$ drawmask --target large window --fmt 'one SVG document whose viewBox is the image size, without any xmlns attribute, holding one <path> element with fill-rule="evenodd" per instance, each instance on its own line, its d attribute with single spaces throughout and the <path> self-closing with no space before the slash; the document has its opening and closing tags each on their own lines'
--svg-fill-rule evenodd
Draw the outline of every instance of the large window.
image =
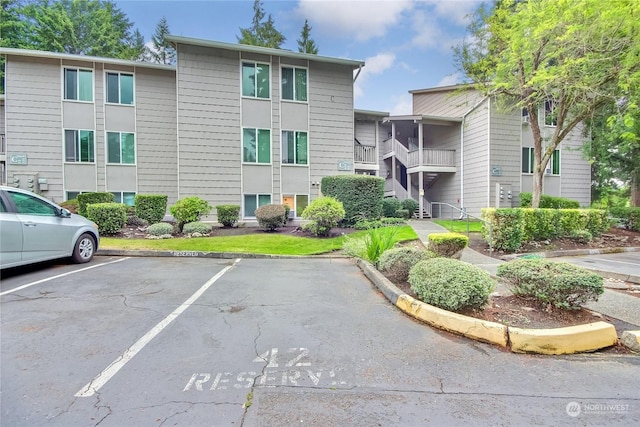
<svg viewBox="0 0 640 427">
<path fill-rule="evenodd" d="M 544 111 L 545 115 L 545 121 L 544 121 L 546 126 L 557 126 L 557 121 L 556 102 L 548 99 L 545 103 L 545 107 Z"/>
<path fill-rule="evenodd" d="M 107 163 L 126 164 L 135 164 L 135 137 L 133 133 L 117 132 L 107 132 Z"/>
<path fill-rule="evenodd" d="M 296 68 L 282 67 L 282 99 L 299 101 L 303 102 L 307 102 L 307 70 L 303 68 Z"/>
<path fill-rule="evenodd" d="M 106 82 L 107 102 L 112 103 L 128 105 L 133 105 L 134 101 L 134 79 L 132 74 L 112 72 L 106 72 Z"/>
<path fill-rule="evenodd" d="M 92 102 L 93 100 L 93 70 L 66 68 L 64 70 L 64 99 L 69 100 L 74 100 Z"/>
<path fill-rule="evenodd" d="M 136 192 L 112 192 L 115 198 L 114 201 L 117 203 L 122 203 L 128 206 L 134 206 L 135 196 Z"/>
<path fill-rule="evenodd" d="M 269 65 L 258 63 L 242 62 L 242 95 L 248 97 L 254 97 L 267 99 L 270 98 L 270 86 L 269 82 L 270 76 L 269 69 Z"/>
<path fill-rule="evenodd" d="M 289 164 L 308 165 L 308 140 L 306 132 L 290 131 L 282 131 L 282 164 Z"/>
<path fill-rule="evenodd" d="M 293 213 L 291 215 L 297 218 L 301 217 L 303 211 L 308 205 L 308 194 L 298 194 L 296 195 L 283 195 L 283 199 L 282 204 L 288 206 Z"/>
<path fill-rule="evenodd" d="M 271 163 L 270 134 L 270 130 L 264 129 L 243 128 L 243 162 L 252 163 Z"/>
<path fill-rule="evenodd" d="M 532 174 L 534 170 L 534 147 L 522 147 L 522 173 Z M 554 150 L 554 151 L 545 171 L 546 174 L 556 175 L 560 175 L 560 150 Z"/>
<path fill-rule="evenodd" d="M 66 129 L 64 132 L 65 138 L 65 162 L 94 162 L 95 160 L 94 132 L 87 130 L 70 130 Z"/>
<path fill-rule="evenodd" d="M 259 207 L 264 205 L 271 204 L 271 195 L 265 194 L 244 194 L 244 217 L 255 217 L 255 210 Z"/>
</svg>

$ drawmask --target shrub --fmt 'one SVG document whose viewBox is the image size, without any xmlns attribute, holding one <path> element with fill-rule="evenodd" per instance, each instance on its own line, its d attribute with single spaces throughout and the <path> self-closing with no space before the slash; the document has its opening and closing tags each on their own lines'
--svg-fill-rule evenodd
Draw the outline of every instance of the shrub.
<svg viewBox="0 0 640 427">
<path fill-rule="evenodd" d="M 134 226 L 143 227 L 148 225 L 147 221 L 134 215 L 127 215 L 126 221 L 126 225 L 130 226 Z"/>
<path fill-rule="evenodd" d="M 126 206 L 121 203 L 92 203 L 86 206 L 87 214 L 87 219 L 94 222 L 98 225 L 99 232 L 103 234 L 115 234 L 123 228 L 126 221 Z"/>
<path fill-rule="evenodd" d="M 584 228 L 590 232 L 594 236 L 598 236 L 609 229 L 610 225 L 608 216 L 605 210 L 595 209 L 585 209 L 581 210 L 581 214 L 585 217 L 584 222 Z"/>
<path fill-rule="evenodd" d="M 191 196 L 179 200 L 172 206 L 170 207 L 170 211 L 176 220 L 178 225 L 178 230 L 182 231 L 184 224 L 197 221 L 204 215 L 207 215 L 212 209 L 208 202 L 196 196 Z"/>
<path fill-rule="evenodd" d="M 468 237 L 458 233 L 432 233 L 428 235 L 428 248 L 439 256 L 459 259 L 464 248 L 468 246 Z"/>
<path fill-rule="evenodd" d="M 485 240 L 490 244 L 493 249 L 509 251 L 517 251 L 521 246 L 523 238 L 522 210 L 514 208 L 497 209 L 493 208 L 485 208 L 481 210 L 481 216 L 483 220 L 492 224 L 492 233 L 490 241 L 488 228 L 484 222 L 482 224 L 482 233 Z"/>
<path fill-rule="evenodd" d="M 369 230 L 365 238 L 366 258 L 367 260 L 376 265 L 380 257 L 385 251 L 394 247 L 399 230 L 397 227 L 381 227 Z"/>
<path fill-rule="evenodd" d="M 255 213 L 259 226 L 268 231 L 273 231 L 282 226 L 283 226 L 285 214 L 286 211 L 284 206 L 279 204 L 269 204 L 260 206 L 256 209 Z"/>
<path fill-rule="evenodd" d="M 356 237 L 346 236 L 342 247 L 343 253 L 348 256 L 355 257 L 363 259 L 367 259 L 365 239 L 360 237 Z"/>
<path fill-rule="evenodd" d="M 225 227 L 232 227 L 238 223 L 240 216 L 240 205 L 219 205 L 216 206 L 218 222 Z"/>
<path fill-rule="evenodd" d="M 87 205 L 91 204 L 100 203 L 111 203 L 115 201 L 115 197 L 112 193 L 106 192 L 90 192 L 86 193 L 82 193 L 77 196 L 78 206 L 78 214 L 87 217 Z"/>
<path fill-rule="evenodd" d="M 72 213 L 77 214 L 78 212 L 78 203 L 77 199 L 71 199 L 60 203 L 60 207 L 64 208 L 68 210 Z"/>
<path fill-rule="evenodd" d="M 402 209 L 409 211 L 410 215 L 414 215 L 413 214 L 419 207 L 419 202 L 413 199 L 409 198 L 402 201 Z"/>
<path fill-rule="evenodd" d="M 411 268 L 420 261 L 435 257 L 435 253 L 410 246 L 403 246 L 389 249 L 383 252 L 379 259 L 379 270 L 387 275 L 389 279 L 397 283 L 406 282 Z"/>
<path fill-rule="evenodd" d="M 160 236 L 171 235 L 174 231 L 174 225 L 164 222 L 160 222 L 150 225 L 147 229 L 147 233 L 148 233 L 154 236 Z"/>
<path fill-rule="evenodd" d="M 188 234 L 199 233 L 204 235 L 208 235 L 212 230 L 212 225 L 207 223 L 197 221 L 185 224 L 183 228 L 183 233 Z"/>
<path fill-rule="evenodd" d="M 285 209 L 285 214 L 283 220 L 283 226 L 286 225 L 289 220 L 289 215 L 291 211 L 291 207 L 287 205 L 283 205 Z"/>
<path fill-rule="evenodd" d="M 466 308 L 481 308 L 487 303 L 489 296 L 493 289 L 494 285 L 489 273 L 476 266 L 450 258 L 435 258 L 427 260 L 419 261 L 410 271 L 408 280 L 412 288 L 422 301 L 450 311 L 456 311 Z"/>
<path fill-rule="evenodd" d="M 593 238 L 592 234 L 587 230 L 577 230 L 572 232 L 568 237 L 580 243 L 586 244 L 587 243 L 591 242 Z"/>
<path fill-rule="evenodd" d="M 395 213 L 395 217 L 407 220 L 410 218 L 410 211 L 405 209 L 398 209 Z"/>
<path fill-rule="evenodd" d="M 388 218 L 384 217 L 378 220 L 360 220 L 355 223 L 353 227 L 357 230 L 365 230 L 382 227 L 391 226 L 401 225 L 405 225 L 407 221 L 403 218 Z"/>
<path fill-rule="evenodd" d="M 556 262 L 545 259 L 520 259 L 498 266 L 497 275 L 509 282 L 513 292 L 516 295 L 533 297 L 545 304 L 550 304 L 556 307 L 566 309 L 576 309 L 590 300 L 595 301 L 604 292 L 603 279 L 598 275 L 580 267 L 563 262 Z"/>
<path fill-rule="evenodd" d="M 345 216 L 345 210 L 342 203 L 333 197 L 325 196 L 316 199 L 309 204 L 302 213 L 302 218 L 313 221 L 305 226 L 306 229 L 319 236 L 325 236 L 329 235 L 331 229 L 335 227 Z"/>
<path fill-rule="evenodd" d="M 640 207 L 627 207 L 623 208 L 611 208 L 611 215 L 615 218 L 619 220 L 622 225 L 626 228 L 631 230 L 640 232 Z"/>
<path fill-rule="evenodd" d="M 383 217 L 396 217 L 396 212 L 402 207 L 401 202 L 397 198 L 393 197 L 388 197 L 383 199 L 382 212 Z"/>
<path fill-rule="evenodd" d="M 544 240 L 556 238 L 562 235 L 562 228 L 558 226 L 561 222 L 562 211 L 558 209 L 542 209 L 522 208 L 523 231 L 522 241 L 535 240 Z"/>
<path fill-rule="evenodd" d="M 165 215 L 167 207 L 168 196 L 159 194 L 136 194 L 134 199 L 135 211 L 135 215 L 151 224 L 161 222 Z"/>
<path fill-rule="evenodd" d="M 373 220 L 380 218 L 382 214 L 382 208 L 384 196 L 384 179 L 380 177 L 361 175 L 340 175 L 334 176 L 323 177 L 321 183 L 321 191 L 325 196 L 329 196 L 334 198 L 342 203 L 345 212 L 344 217 L 344 222 L 348 225 L 354 224 L 358 219 Z"/>
<path fill-rule="evenodd" d="M 579 201 L 574 200 L 565 198 L 546 195 L 542 194 L 538 208 L 565 209 L 576 209 L 580 207 Z M 520 205 L 527 208 L 531 207 L 532 193 L 528 192 L 520 192 Z"/>
</svg>

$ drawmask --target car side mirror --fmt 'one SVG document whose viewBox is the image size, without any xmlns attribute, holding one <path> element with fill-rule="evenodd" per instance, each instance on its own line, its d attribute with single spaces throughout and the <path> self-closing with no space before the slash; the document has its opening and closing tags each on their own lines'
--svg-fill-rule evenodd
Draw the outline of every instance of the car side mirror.
<svg viewBox="0 0 640 427">
<path fill-rule="evenodd" d="M 63 218 L 70 218 L 71 216 L 71 212 L 68 210 L 64 208 L 61 208 L 59 212 L 59 216 Z"/>
</svg>

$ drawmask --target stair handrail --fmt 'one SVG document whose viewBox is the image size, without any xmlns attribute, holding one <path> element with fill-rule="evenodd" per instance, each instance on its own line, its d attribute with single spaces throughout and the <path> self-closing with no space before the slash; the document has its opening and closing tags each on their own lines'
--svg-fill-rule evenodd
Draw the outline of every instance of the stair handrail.
<svg viewBox="0 0 640 427">
<path fill-rule="evenodd" d="M 443 205 L 451 208 L 451 221 L 453 221 L 454 211 L 456 211 L 460 213 L 458 220 L 462 220 L 466 218 L 467 226 L 467 236 L 470 237 L 470 232 L 469 219 L 472 218 L 480 221 L 486 225 L 489 230 L 489 250 L 492 254 L 492 225 L 490 222 L 467 213 L 466 209 L 465 207 L 459 208 L 455 206 L 448 203 L 442 202 L 431 202 L 431 205 L 438 205 L 439 213 L 437 218 L 442 218 L 442 207 Z"/>
</svg>

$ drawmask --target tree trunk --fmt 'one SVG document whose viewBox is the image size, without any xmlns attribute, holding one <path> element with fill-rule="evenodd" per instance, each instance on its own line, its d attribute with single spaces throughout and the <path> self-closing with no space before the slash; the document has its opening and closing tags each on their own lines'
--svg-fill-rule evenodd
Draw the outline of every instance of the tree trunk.
<svg viewBox="0 0 640 427">
<path fill-rule="evenodd" d="M 636 173 L 631 179 L 630 188 L 631 197 L 630 204 L 631 207 L 640 207 L 640 173 Z"/>
<path fill-rule="evenodd" d="M 531 208 L 538 208 L 540 204 L 541 197 L 543 186 L 543 170 L 540 170 L 536 167 L 534 170 L 532 187 L 532 191 Z"/>
</svg>

